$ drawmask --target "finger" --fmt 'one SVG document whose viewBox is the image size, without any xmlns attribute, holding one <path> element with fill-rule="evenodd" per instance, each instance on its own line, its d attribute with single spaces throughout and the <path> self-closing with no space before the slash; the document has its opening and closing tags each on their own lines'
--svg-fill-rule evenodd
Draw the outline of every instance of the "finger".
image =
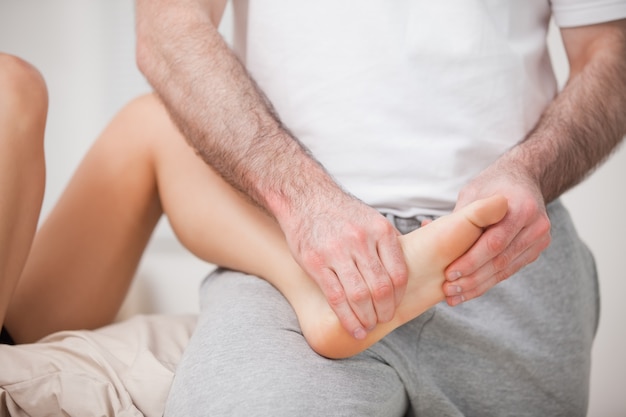
<svg viewBox="0 0 626 417">
<path fill-rule="evenodd" d="M 370 330 L 374 328 L 377 323 L 377 317 L 369 287 L 365 279 L 361 274 L 355 263 L 342 264 L 342 265 L 336 268 L 335 272 L 342 286 L 347 299 L 348 304 L 362 325 L 366 330 Z"/>
<path fill-rule="evenodd" d="M 509 259 L 500 267 L 501 262 L 496 257 L 493 261 L 486 264 L 475 273 L 452 282 L 446 282 L 443 286 L 445 295 L 464 294 L 467 299 L 474 298 L 473 292 L 484 293 L 478 290 L 485 285 L 484 282 L 491 282 L 491 286 L 506 279 L 523 267 L 537 259 L 540 253 L 546 248 L 550 241 L 550 236 L 548 235 L 534 242 L 531 246 L 521 253 L 515 253 L 513 256 L 513 251 L 506 251 L 499 256 Z"/>
<path fill-rule="evenodd" d="M 488 262 L 495 262 L 495 269 L 500 270 L 504 269 L 511 260 L 550 233 L 550 221 L 545 213 L 531 216 L 522 216 L 528 220 L 515 222 L 512 220 L 519 216 L 509 212 L 500 223 L 487 229 L 473 247 L 466 253 L 446 268 L 446 279 L 454 280 L 462 276 L 470 275 L 483 266 Z"/>
<path fill-rule="evenodd" d="M 487 230 L 469 251 L 446 268 L 446 277 L 449 281 L 453 281 L 463 276 L 468 276 L 472 275 L 479 278 L 496 274 L 500 271 L 505 271 L 510 263 L 519 256 L 533 246 L 550 243 L 550 222 L 547 218 L 539 219 L 533 222 L 531 226 L 523 228 L 516 234 L 509 244 L 503 247 L 508 240 L 504 237 L 506 234 L 498 236 L 498 233 L 505 233 L 511 227 L 495 227 Z M 463 263 L 473 265 L 463 273 Z"/>
<path fill-rule="evenodd" d="M 343 286 L 334 271 L 328 268 L 325 268 L 318 274 L 317 281 L 331 308 L 337 316 L 342 326 L 355 338 L 360 340 L 365 338 L 367 333 L 364 327 L 350 305 Z"/>
<path fill-rule="evenodd" d="M 443 290 L 449 305 L 456 305 L 462 302 L 470 300 L 482 295 L 498 283 L 505 280 L 527 265 L 535 261 L 541 253 L 549 244 L 551 239 L 549 234 L 540 239 L 512 260 L 502 269 L 498 269 L 494 267 L 494 263 L 487 264 L 473 275 L 461 278 L 457 281 L 444 283 Z"/>
<path fill-rule="evenodd" d="M 376 253 L 366 259 L 362 259 L 357 262 L 358 267 L 361 275 L 364 279 L 370 293 L 371 299 L 375 314 L 376 323 L 388 322 L 392 319 L 395 312 L 395 301 L 393 284 L 390 278 L 380 262 Z"/>
<path fill-rule="evenodd" d="M 408 269 L 404 255 L 398 239 L 398 233 L 394 233 L 392 237 L 386 241 L 382 240 L 377 244 L 377 255 L 392 285 L 393 291 L 394 306 L 397 307 L 403 298 L 408 280 Z"/>
<path fill-rule="evenodd" d="M 453 262 L 446 268 L 445 274 L 447 281 L 454 281 L 462 277 L 470 276 L 498 256 L 501 256 L 501 263 L 506 261 L 502 254 L 506 250 L 517 235 L 520 230 L 512 230 L 512 225 L 502 224 L 495 227 L 488 228 L 473 246 L 463 255 Z"/>
</svg>

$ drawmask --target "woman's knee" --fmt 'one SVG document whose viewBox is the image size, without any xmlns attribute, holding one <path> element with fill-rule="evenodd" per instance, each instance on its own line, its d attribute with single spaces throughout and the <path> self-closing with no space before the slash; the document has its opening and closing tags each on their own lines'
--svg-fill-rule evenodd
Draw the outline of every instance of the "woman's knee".
<svg viewBox="0 0 626 417">
<path fill-rule="evenodd" d="M 155 96 L 150 93 L 131 100 L 120 109 L 94 143 L 88 156 L 92 160 L 97 159 L 101 171 L 105 170 L 110 175 L 122 175 L 128 178 L 129 175 L 138 175 L 145 180 L 151 183 L 155 181 L 156 161 L 160 146 L 159 136 L 163 134 L 162 125 L 169 123 L 167 114 L 161 107 Z"/>
<path fill-rule="evenodd" d="M 7 141 L 11 141 L 11 149 L 36 149 L 38 154 L 43 151 L 43 140 L 48 108 L 48 96 L 46 84 L 42 75 L 33 65 L 16 56 L 0 53 L 0 133 L 0 144 Z"/>
<path fill-rule="evenodd" d="M 184 142 L 181 135 L 171 119 L 166 109 L 155 94 L 146 94 L 133 99 L 120 110 L 107 129 L 109 134 L 104 134 L 111 146 L 123 147 L 128 154 L 147 156 L 153 160 L 158 159 L 158 155 L 170 152 L 172 143 Z"/>
<path fill-rule="evenodd" d="M 2 100 L 5 113 L 25 114 L 37 117 L 45 117 L 48 105 L 48 97 L 46 84 L 44 79 L 40 72 L 31 64 L 21 58 L 8 54 L 0 53 L 0 99 Z"/>
</svg>

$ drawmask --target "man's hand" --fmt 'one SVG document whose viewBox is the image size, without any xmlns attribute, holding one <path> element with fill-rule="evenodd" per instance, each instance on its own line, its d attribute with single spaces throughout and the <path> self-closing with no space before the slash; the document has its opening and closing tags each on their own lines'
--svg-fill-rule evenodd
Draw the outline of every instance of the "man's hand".
<svg viewBox="0 0 626 417">
<path fill-rule="evenodd" d="M 398 231 L 382 216 L 372 208 L 349 196 L 342 194 L 334 197 L 333 202 L 317 198 L 306 207 L 301 207 L 283 228 L 294 257 L 303 268 L 317 283 L 345 329 L 357 339 L 361 339 L 379 323 L 391 320 L 406 288 L 408 270 L 398 239 Z"/>
<path fill-rule="evenodd" d="M 510 164 L 496 163 L 467 185 L 460 194 L 456 209 L 464 206 L 478 199 L 497 194 L 507 196 L 509 209 L 503 220 L 493 226 L 489 227 L 469 251 L 447 267 L 446 272 L 447 282 L 443 283 L 447 303 L 452 306 L 482 295 L 495 285 L 511 276 L 523 267 L 537 259 L 541 252 L 550 244 L 550 222 L 547 215 L 544 200 L 537 184 L 521 170 L 513 170 Z"/>
<path fill-rule="evenodd" d="M 478 296 L 537 258 L 550 242 L 550 223 L 545 211 L 545 202 L 553 200 L 578 183 L 609 155 L 622 140 L 626 131 L 626 118 L 623 110 L 626 103 L 626 82 L 623 75 L 626 71 L 626 19 L 601 24 L 561 29 L 562 35 L 570 66 L 570 74 L 567 84 L 542 115 L 536 126 L 525 139 L 509 151 L 462 190 L 456 207 L 461 207 L 478 198 L 500 193 L 508 197 L 509 211 L 501 222 L 489 228 L 470 250 L 447 268 L 447 279 L 444 289 L 449 304 L 454 305 Z"/>
</svg>

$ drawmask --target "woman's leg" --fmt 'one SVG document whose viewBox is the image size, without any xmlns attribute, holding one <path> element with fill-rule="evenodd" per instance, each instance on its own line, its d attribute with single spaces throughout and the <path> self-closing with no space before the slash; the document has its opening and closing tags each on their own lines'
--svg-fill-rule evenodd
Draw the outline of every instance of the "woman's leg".
<svg viewBox="0 0 626 417">
<path fill-rule="evenodd" d="M 310 345 L 321 355 L 336 358 L 351 356 L 364 350 L 396 328 L 414 318 L 443 299 L 444 268 L 461 255 L 478 239 L 484 228 L 501 220 L 507 209 L 507 201 L 501 196 L 477 202 L 455 213 L 443 217 L 420 229 L 400 238 L 409 268 L 409 282 L 407 291 L 393 320 L 379 325 L 362 341 L 356 340 L 343 328 L 318 287 L 304 272 L 292 257 L 281 230 L 271 218 L 228 185 L 193 153 L 178 134 L 163 127 L 157 140 L 155 161 L 158 187 L 164 209 L 175 232 L 182 243 L 200 258 L 219 265 L 262 277 L 275 286 L 288 300 L 296 312 L 304 335 Z"/>
<path fill-rule="evenodd" d="M 162 213 L 156 184 L 151 152 L 153 137 L 159 134 L 159 125 L 169 124 L 163 113 L 145 114 L 141 105 L 136 101 L 123 109 L 103 132 L 85 156 L 60 198 L 36 234 L 31 251 L 8 309 L 5 324 L 14 340 L 19 343 L 31 342 L 56 331 L 99 327 L 113 321 L 125 297 L 145 247 Z M 162 119 L 153 121 L 153 116 Z"/>
<path fill-rule="evenodd" d="M 45 83 L 38 71 L 29 64 L 16 57 L 0 53 L 0 326 L 4 323 L 5 313 L 29 252 L 38 221 L 44 191 L 45 171 L 43 140 L 47 113 L 47 91 Z"/>
<path fill-rule="evenodd" d="M 506 210 L 506 201 L 498 198 L 483 202 L 441 219 L 401 239 L 411 273 L 411 283 L 394 321 L 379 325 L 364 341 L 357 341 L 344 331 L 318 288 L 293 260 L 281 231 L 272 219 L 229 186 L 204 163 L 183 140 L 159 102 L 152 95 L 134 101 L 117 116 L 88 154 L 61 200 L 35 240 L 33 257 L 16 293 L 31 302 L 29 309 L 17 298 L 15 313 L 16 320 L 37 308 L 39 317 L 56 312 L 48 332 L 61 322 L 63 327 L 96 326 L 111 320 L 123 298 L 142 252 L 162 209 L 166 212 L 173 229 L 180 241 L 197 256 L 209 262 L 260 276 L 276 286 L 294 307 L 306 339 L 318 353 L 330 357 L 350 356 L 368 347 L 394 329 L 442 299 L 443 268 L 466 250 L 479 236 L 483 227 L 498 221 Z M 56 242 L 51 252 L 49 247 L 58 235 L 66 235 L 64 242 Z M 70 267 L 66 260 L 73 257 L 81 260 Z M 38 307 L 44 294 L 49 301 L 47 306 Z"/>
<path fill-rule="evenodd" d="M 271 219 L 245 201 L 212 172 L 185 142 L 160 103 L 153 95 L 136 99 L 120 111 L 89 150 L 55 206 L 35 236 L 31 251 L 7 311 L 6 326 L 17 343 L 31 342 L 58 330 L 94 328 L 111 323 L 121 306 L 147 243 L 165 207 L 177 236 L 194 253 L 210 262 L 254 272 L 263 258 L 241 255 L 267 243 L 264 234 L 277 240 L 281 235 Z M 232 230 L 225 219 L 242 217 L 248 220 L 244 227 Z"/>
</svg>

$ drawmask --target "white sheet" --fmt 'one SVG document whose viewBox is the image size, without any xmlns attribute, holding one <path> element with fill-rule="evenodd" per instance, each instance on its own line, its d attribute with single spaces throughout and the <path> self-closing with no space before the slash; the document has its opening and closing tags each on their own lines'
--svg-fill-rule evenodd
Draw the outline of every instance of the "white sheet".
<svg viewBox="0 0 626 417">
<path fill-rule="evenodd" d="M 75 416 L 79 417 L 100 416 L 162 416 L 165 402 L 176 366 L 195 326 L 197 316 L 189 315 L 181 316 L 143 315 L 93 331 L 68 331 L 56 333 L 35 343 L 14 346 L 0 345 L 0 417 L 11 416 Z"/>
</svg>

